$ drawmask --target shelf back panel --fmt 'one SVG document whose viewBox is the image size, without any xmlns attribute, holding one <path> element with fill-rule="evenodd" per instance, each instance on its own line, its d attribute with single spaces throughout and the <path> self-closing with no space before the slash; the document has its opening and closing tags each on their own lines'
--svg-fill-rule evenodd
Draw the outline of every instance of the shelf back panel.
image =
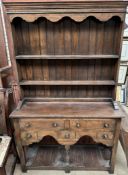
<svg viewBox="0 0 128 175">
<path fill-rule="evenodd" d="M 115 66 L 118 60 L 116 59 L 101 59 L 95 60 L 97 59 L 83 60 L 75 60 L 71 59 L 73 60 L 18 60 L 17 64 L 18 66 L 19 79 L 20 81 L 29 80 L 40 80 L 44 81 L 55 80 L 114 80 L 116 66 Z"/>
<path fill-rule="evenodd" d="M 36 81 L 52 81 L 62 80 L 75 81 L 86 81 L 91 80 L 95 83 L 90 85 L 91 84 L 65 85 L 66 84 L 52 85 L 36 85 L 35 83 L 22 87 L 22 91 L 23 97 L 31 96 L 48 97 L 114 97 L 115 90 L 116 84 L 116 77 L 120 53 L 120 46 L 122 23 L 119 17 L 114 16 L 106 22 L 102 22 L 93 17 L 89 17 L 81 22 L 76 22 L 69 18 L 65 17 L 57 22 L 51 22 L 44 18 L 39 18 L 33 22 L 27 22 L 18 17 L 13 20 L 12 25 L 13 36 L 15 51 L 15 55 L 18 56 L 22 55 L 23 57 L 27 55 L 29 56 L 40 55 L 59 55 L 63 56 L 78 55 L 85 55 L 86 59 L 55 59 L 51 60 L 37 59 L 25 59 L 27 60 L 20 59 L 16 59 L 17 67 L 18 67 L 19 81 L 25 81 L 29 80 Z M 96 85 L 95 81 L 100 80 L 107 81 L 111 80 L 115 82 L 115 84 L 111 85 L 107 83 L 103 85 Z M 88 59 L 87 60 L 87 55 L 93 55 L 93 57 Z M 96 54 L 99 59 L 94 59 Z M 112 55 L 112 58 L 109 57 Z M 116 58 L 114 57 L 116 54 Z"/>
<path fill-rule="evenodd" d="M 49 21 L 44 18 L 40 18 L 35 21 L 30 23 L 26 22 L 18 17 L 13 20 L 12 24 L 13 34 L 15 49 L 15 55 L 38 55 L 42 54 L 55 55 L 65 55 L 86 54 L 84 55 L 91 54 L 118 54 L 119 49 L 120 45 L 120 40 L 121 32 L 120 27 L 122 23 L 118 17 L 113 17 L 106 22 L 101 22 L 93 17 L 89 17 L 82 22 L 76 22 L 71 19 L 66 17 L 59 21 L 54 23 Z"/>
<path fill-rule="evenodd" d="M 22 93 L 23 97 L 60 97 L 69 98 L 67 97 L 76 98 L 86 98 L 90 97 L 91 98 L 93 97 L 98 98 L 102 97 L 103 98 L 111 98 L 113 95 L 114 90 L 114 86 L 40 86 L 35 86 L 31 85 L 33 86 L 23 86 L 22 89 Z"/>
</svg>

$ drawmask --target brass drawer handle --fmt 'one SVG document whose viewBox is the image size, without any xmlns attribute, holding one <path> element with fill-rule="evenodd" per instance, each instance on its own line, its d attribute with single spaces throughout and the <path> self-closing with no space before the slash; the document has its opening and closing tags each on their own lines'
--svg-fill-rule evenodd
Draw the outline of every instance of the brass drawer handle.
<svg viewBox="0 0 128 175">
<path fill-rule="evenodd" d="M 57 127 L 59 125 L 57 123 L 53 123 L 52 125 L 53 127 Z"/>
<path fill-rule="evenodd" d="M 76 127 L 79 128 L 80 128 L 80 123 L 76 123 Z"/>
<path fill-rule="evenodd" d="M 70 138 L 70 134 L 68 132 L 66 135 L 65 133 L 65 138 L 68 139 Z"/>
<path fill-rule="evenodd" d="M 108 139 L 108 135 L 106 134 L 104 134 L 103 137 L 104 139 Z"/>
<path fill-rule="evenodd" d="M 25 126 L 27 128 L 31 127 L 31 124 L 30 123 L 26 123 Z"/>
<path fill-rule="evenodd" d="M 32 136 L 29 132 L 28 134 L 27 132 L 26 137 L 28 139 L 32 138 Z"/>
<path fill-rule="evenodd" d="M 107 123 L 105 123 L 104 126 L 105 128 L 109 128 L 109 124 Z"/>
</svg>

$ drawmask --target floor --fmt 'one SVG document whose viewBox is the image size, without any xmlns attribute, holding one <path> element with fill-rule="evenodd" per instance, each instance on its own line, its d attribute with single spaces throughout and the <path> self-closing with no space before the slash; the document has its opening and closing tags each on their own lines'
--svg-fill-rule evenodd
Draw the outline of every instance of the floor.
<svg viewBox="0 0 128 175">
<path fill-rule="evenodd" d="M 125 156 L 121 146 L 119 142 L 118 148 L 117 155 L 117 157 L 115 171 L 116 172 L 112 175 L 128 175 L 128 168 L 127 168 Z M 63 171 L 54 171 L 48 170 L 50 171 L 36 170 L 29 171 L 26 173 L 22 173 L 20 169 L 20 165 L 18 164 L 17 163 L 16 168 L 14 174 L 15 175 L 65 175 L 65 172 Z M 110 173 L 103 171 L 73 171 L 69 174 L 66 175 L 107 175 Z"/>
</svg>

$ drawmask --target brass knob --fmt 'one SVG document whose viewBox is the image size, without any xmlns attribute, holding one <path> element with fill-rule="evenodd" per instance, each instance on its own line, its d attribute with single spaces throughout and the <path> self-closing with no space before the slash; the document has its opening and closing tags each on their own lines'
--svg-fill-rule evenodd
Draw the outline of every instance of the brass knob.
<svg viewBox="0 0 128 175">
<path fill-rule="evenodd" d="M 107 133 L 106 135 L 105 133 L 103 136 L 104 139 L 107 139 L 108 137 Z"/>
<path fill-rule="evenodd" d="M 57 127 L 59 125 L 57 123 L 53 123 L 52 125 L 53 127 Z"/>
<path fill-rule="evenodd" d="M 109 128 L 109 124 L 107 123 L 105 123 L 104 126 L 105 128 Z"/>
<path fill-rule="evenodd" d="M 76 127 L 79 128 L 80 128 L 80 123 L 76 123 Z"/>
<path fill-rule="evenodd" d="M 65 133 L 65 138 L 68 139 L 70 138 L 70 134 L 68 132 L 66 135 Z"/>
<path fill-rule="evenodd" d="M 32 125 L 30 123 L 26 123 L 25 126 L 27 128 L 28 128 Z"/>
<path fill-rule="evenodd" d="M 28 133 L 26 135 L 27 140 L 28 139 L 32 138 L 32 135 Z"/>
</svg>

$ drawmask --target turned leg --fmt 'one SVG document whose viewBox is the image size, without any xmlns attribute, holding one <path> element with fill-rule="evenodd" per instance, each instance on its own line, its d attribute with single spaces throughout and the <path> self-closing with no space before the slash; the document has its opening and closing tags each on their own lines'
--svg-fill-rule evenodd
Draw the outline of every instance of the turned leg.
<svg viewBox="0 0 128 175">
<path fill-rule="evenodd" d="M 0 175 L 6 175 L 6 172 L 5 167 L 0 167 Z"/>
<path fill-rule="evenodd" d="M 70 161 L 69 163 L 70 159 L 69 155 L 70 147 L 71 146 L 67 145 L 65 146 L 66 154 L 66 164 L 65 173 L 70 173 L 70 167 L 69 165 Z"/>
</svg>

